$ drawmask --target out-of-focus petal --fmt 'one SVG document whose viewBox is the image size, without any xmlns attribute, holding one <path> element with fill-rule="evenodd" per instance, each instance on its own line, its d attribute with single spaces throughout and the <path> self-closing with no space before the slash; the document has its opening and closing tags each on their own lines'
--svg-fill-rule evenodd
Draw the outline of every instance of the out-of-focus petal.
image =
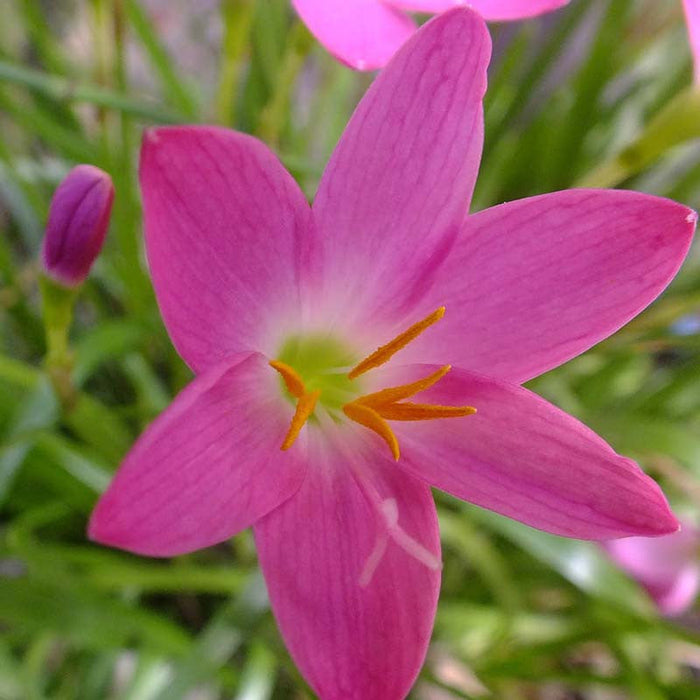
<svg viewBox="0 0 700 700">
<path fill-rule="evenodd" d="M 603 546 L 614 561 L 642 585 L 649 593 L 663 614 L 674 615 L 682 613 L 692 605 L 700 589 L 700 534 L 694 526 L 684 523 L 681 530 L 668 536 L 656 538 L 634 537 L 604 542 Z"/>
<path fill-rule="evenodd" d="M 384 0 L 388 4 L 398 8 L 410 11 L 433 13 L 442 12 L 458 6 L 468 6 L 479 12 L 488 21 L 508 21 L 531 17 L 555 10 L 567 4 L 570 0 Z"/>
<path fill-rule="evenodd" d="M 293 0 L 293 4 L 304 23 L 324 47 L 339 60 L 353 68 L 361 70 L 372 70 L 383 67 L 415 30 L 415 25 L 409 17 L 380 0 Z"/>
<path fill-rule="evenodd" d="M 691 47 L 694 61 L 695 75 L 695 81 L 696 85 L 700 85 L 700 0 L 683 0 Z"/>
<path fill-rule="evenodd" d="M 396 469 L 396 465 L 378 451 L 372 464 L 359 465 L 363 472 L 360 476 L 341 454 L 317 445 L 312 453 L 305 482 L 293 498 L 254 526 L 255 538 L 272 605 L 279 627 L 295 662 L 318 695 L 325 700 L 403 700 L 411 686 L 424 659 L 435 614 L 440 578 L 439 568 L 440 550 L 436 513 L 429 487 Z M 416 557 L 422 548 L 433 561 L 433 568 Z M 393 535 L 387 530 L 391 523 L 402 535 Z M 412 555 L 405 548 L 419 550 Z M 350 459 L 361 459 L 359 453 Z"/>
<path fill-rule="evenodd" d="M 299 279 L 309 270 L 312 227 L 310 208 L 299 188 L 269 149 L 251 136 L 213 127 L 173 127 L 151 130 L 145 133 L 141 156 L 140 175 L 144 204 L 146 245 L 152 277 L 161 311 L 174 345 L 193 370 L 200 371 L 235 353 L 261 350 L 274 353 L 275 348 L 269 346 L 280 320 L 296 313 L 299 305 Z"/>
<path fill-rule="evenodd" d="M 475 13 L 467 9 L 450 11 L 428 23 L 402 48 L 366 93 L 345 131 L 324 174 L 314 205 L 319 234 L 323 236 L 325 272 L 328 283 L 323 298 L 339 310 L 346 325 L 352 322 L 351 315 L 360 313 L 374 322 L 396 317 L 403 309 L 409 309 L 429 285 L 465 217 L 475 182 L 483 143 L 483 119 L 482 100 L 486 86 L 486 70 L 490 54 L 490 39 L 484 21 Z"/>
<path fill-rule="evenodd" d="M 144 433 L 126 458 L 92 515 L 89 531 L 91 539 L 107 545 L 150 556 L 170 556 L 190 552 L 225 540 L 277 507 L 297 490 L 305 474 L 305 449 L 281 453 L 280 447 L 288 426 L 291 409 L 281 397 L 276 376 L 261 356 L 252 355 L 213 367 L 195 379 Z"/>
<path fill-rule="evenodd" d="M 399 464 L 415 476 L 462 499 L 555 534 L 582 539 L 608 539 L 632 535 L 663 535 L 675 531 L 678 525 L 659 487 L 631 460 L 615 453 L 607 443 L 580 422 L 522 387 L 454 368 L 438 384 L 414 399 L 422 402 L 447 405 L 467 404 L 476 407 L 477 414 L 463 418 L 427 421 L 423 423 L 393 424 L 401 449 Z M 426 366 L 414 370 L 420 376 L 426 376 Z"/>
<path fill-rule="evenodd" d="M 402 359 L 419 362 L 448 362 L 518 384 L 561 364 L 615 332 L 652 302 L 674 277 L 689 248 L 698 217 L 693 210 L 669 200 L 633 192 L 609 190 L 569 190 L 503 204 L 469 217 L 435 284 L 414 314 L 417 318 L 440 305 L 446 305 L 446 317 L 405 350 Z"/>
</svg>

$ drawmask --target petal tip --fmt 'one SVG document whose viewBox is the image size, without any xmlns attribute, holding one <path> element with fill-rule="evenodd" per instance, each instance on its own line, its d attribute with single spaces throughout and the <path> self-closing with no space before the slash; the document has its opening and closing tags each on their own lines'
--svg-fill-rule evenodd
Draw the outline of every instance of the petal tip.
<svg viewBox="0 0 700 700">
<path fill-rule="evenodd" d="M 379 69 L 383 67 L 389 61 L 383 61 L 379 62 L 375 61 L 370 61 L 362 58 L 346 62 L 348 63 L 346 64 L 353 69 L 359 71 L 367 72 Z"/>
<path fill-rule="evenodd" d="M 141 154 L 142 158 L 146 154 L 163 145 L 165 141 L 174 137 L 181 136 L 194 128 L 186 125 L 184 126 L 163 126 L 149 127 L 144 130 L 142 135 Z"/>
<path fill-rule="evenodd" d="M 158 144 L 160 140 L 160 136 L 161 128 L 157 127 L 151 127 L 144 130 L 142 140 L 143 147 L 153 146 Z"/>
<path fill-rule="evenodd" d="M 681 530 L 681 524 L 673 513 L 668 505 L 664 502 L 664 513 L 660 514 L 658 520 L 650 524 L 649 535 L 654 537 L 675 534 Z"/>
<path fill-rule="evenodd" d="M 144 141 L 147 142 L 157 143 L 160 138 L 160 134 L 166 130 L 169 127 L 157 126 L 155 127 L 149 127 L 144 130 L 143 137 Z"/>
<path fill-rule="evenodd" d="M 163 139 L 164 131 L 167 127 L 149 127 L 143 131 L 142 138 L 140 156 L 140 162 L 139 171 L 141 176 L 143 176 L 144 169 L 147 165 L 151 165 L 154 161 L 156 149 L 161 145 Z"/>
</svg>

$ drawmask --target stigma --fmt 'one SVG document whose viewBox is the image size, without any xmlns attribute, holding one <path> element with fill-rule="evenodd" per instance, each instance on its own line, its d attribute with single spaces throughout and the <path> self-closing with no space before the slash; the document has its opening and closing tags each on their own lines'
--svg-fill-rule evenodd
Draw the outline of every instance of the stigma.
<svg viewBox="0 0 700 700">
<path fill-rule="evenodd" d="M 476 408 L 469 406 L 450 406 L 411 402 L 406 400 L 436 384 L 452 369 L 449 364 L 421 379 L 398 386 L 388 387 L 372 393 L 356 396 L 341 404 L 342 412 L 348 419 L 374 432 L 386 443 L 394 459 L 398 461 L 400 457 L 399 443 L 388 421 L 417 421 L 464 417 L 476 413 Z M 303 427 L 313 414 L 317 404 L 323 393 L 323 389 L 309 389 L 300 374 L 289 364 L 280 360 L 273 360 L 268 364 L 280 374 L 286 390 L 294 400 L 296 405 L 289 429 L 281 446 L 281 450 L 287 450 L 294 444 Z M 386 363 L 398 352 L 444 316 L 446 307 L 442 306 L 435 311 L 371 353 L 347 372 L 348 390 L 356 379 L 365 373 Z"/>
</svg>

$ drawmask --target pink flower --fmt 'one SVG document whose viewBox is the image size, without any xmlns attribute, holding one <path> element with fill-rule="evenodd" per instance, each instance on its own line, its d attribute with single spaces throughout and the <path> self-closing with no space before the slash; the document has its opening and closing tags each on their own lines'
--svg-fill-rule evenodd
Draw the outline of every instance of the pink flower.
<svg viewBox="0 0 700 700">
<path fill-rule="evenodd" d="M 532 17 L 562 7 L 570 0 L 292 0 L 294 7 L 305 24 L 323 46 L 338 59 L 351 67 L 361 70 L 372 70 L 383 67 L 400 47 L 416 31 L 416 24 L 405 12 L 439 13 L 458 6 L 468 6 L 479 12 L 488 21 L 506 21 Z"/>
<path fill-rule="evenodd" d="M 683 0 L 691 47 L 694 60 L 695 72 L 695 84 L 700 86 L 700 0 Z"/>
<path fill-rule="evenodd" d="M 198 376 L 136 443 L 91 517 L 92 539 L 152 557 L 177 555 L 220 542 L 252 525 L 274 613 L 293 658 L 320 697 L 392 700 L 406 695 L 423 661 L 432 628 L 440 582 L 440 543 L 430 485 L 543 530 L 574 537 L 596 539 L 672 533 L 678 526 L 657 484 L 583 425 L 519 384 L 568 360 L 615 331 L 650 303 L 671 280 L 690 246 L 696 213 L 671 201 L 633 192 L 572 190 L 509 203 L 466 217 L 482 151 L 484 91 L 491 43 L 483 20 L 471 10 L 457 9 L 431 21 L 412 38 L 375 81 L 354 114 L 324 174 L 312 208 L 272 152 L 250 136 L 212 127 L 162 128 L 145 134 L 140 168 L 148 258 L 160 307 L 173 342 Z"/>
<path fill-rule="evenodd" d="M 693 605 L 700 589 L 700 533 L 694 526 L 684 523 L 682 530 L 666 536 L 657 538 L 635 537 L 606 542 L 604 546 L 611 558 L 645 588 L 664 615 L 677 615 L 683 613 Z"/>
<path fill-rule="evenodd" d="M 51 203 L 41 256 L 44 269 L 49 276 L 65 286 L 72 287 L 79 285 L 85 280 L 95 259 L 101 250 L 109 224 L 114 194 L 114 190 L 110 176 L 98 168 L 88 165 L 79 165 L 69 173 L 56 190 Z"/>
</svg>

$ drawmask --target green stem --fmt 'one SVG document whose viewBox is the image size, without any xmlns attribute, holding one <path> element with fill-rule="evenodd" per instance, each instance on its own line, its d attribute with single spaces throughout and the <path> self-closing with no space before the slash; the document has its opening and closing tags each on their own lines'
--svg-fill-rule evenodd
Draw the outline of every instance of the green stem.
<svg viewBox="0 0 700 700">
<path fill-rule="evenodd" d="M 236 103 L 240 78 L 242 73 L 242 58 L 247 46 L 253 14 L 253 0 L 223 0 L 221 10 L 224 22 L 224 37 L 217 100 L 217 119 L 219 123 L 228 126 L 234 125 Z"/>
<path fill-rule="evenodd" d="M 134 117 L 141 118 L 153 123 L 180 123 L 184 120 L 180 115 L 164 111 L 157 105 L 144 104 L 130 98 L 125 94 L 89 84 L 79 84 L 63 77 L 16 65 L 4 60 L 0 60 L 0 80 L 25 87 L 47 97 L 68 103 L 87 103 L 128 114 Z"/>
<path fill-rule="evenodd" d="M 115 259 L 115 266 L 124 285 L 132 291 L 129 300 L 132 312 L 141 313 L 150 301 L 150 288 L 140 260 L 139 218 L 140 212 L 136 194 L 137 190 L 134 180 L 135 170 L 131 162 L 135 151 L 131 115 L 121 112 L 115 116 L 117 124 L 109 144 L 110 161 L 116 190 L 119 194 L 113 212 L 113 228 L 118 247 L 118 255 Z M 113 48 L 109 70 L 111 83 L 122 93 L 129 94 L 128 76 L 126 66 L 126 52 L 125 43 L 127 28 L 127 18 L 124 0 L 110 0 L 111 8 L 111 36 Z"/>
<path fill-rule="evenodd" d="M 186 83 L 181 79 L 177 68 L 168 51 L 163 44 L 156 28 L 154 27 L 149 13 L 139 0 L 121 0 L 115 3 L 115 12 L 123 12 L 124 17 L 128 20 L 127 24 L 141 44 L 154 70 L 158 76 L 170 103 L 174 105 L 188 121 L 198 121 L 199 107 L 196 99 L 190 92 Z M 117 27 L 124 24 L 123 19 L 115 17 L 115 23 Z M 125 92 L 122 85 L 120 89 Z"/>
<path fill-rule="evenodd" d="M 47 353 L 45 359 L 45 367 L 59 399 L 63 407 L 68 409 L 74 405 L 77 395 L 72 379 L 73 356 L 69 346 L 69 340 L 68 335 L 72 320 L 76 291 L 65 287 L 44 276 L 40 281 L 43 309 L 44 326 L 46 335 Z"/>
<path fill-rule="evenodd" d="M 297 22 L 293 27 L 290 33 L 272 97 L 262 112 L 257 130 L 258 136 L 271 146 L 276 146 L 288 115 L 289 111 L 288 107 L 296 80 L 306 57 L 312 45 L 311 37 L 308 31 L 301 22 Z"/>
</svg>

